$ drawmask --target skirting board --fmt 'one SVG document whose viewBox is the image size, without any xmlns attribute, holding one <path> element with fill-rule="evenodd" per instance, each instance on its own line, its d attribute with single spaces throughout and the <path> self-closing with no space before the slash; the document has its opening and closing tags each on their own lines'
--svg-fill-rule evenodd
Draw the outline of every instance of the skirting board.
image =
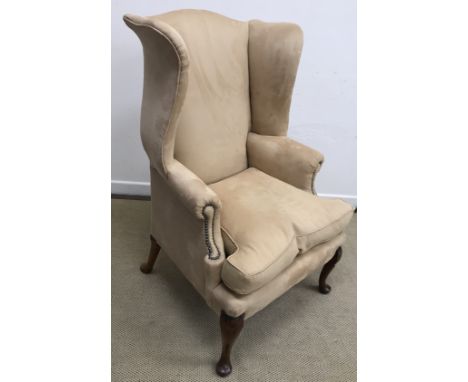
<svg viewBox="0 0 468 382">
<path fill-rule="evenodd" d="M 111 180 L 111 190 L 112 194 L 125 195 L 129 195 L 148 196 L 151 194 L 150 189 L 150 182 L 125 181 L 117 180 Z"/>
<path fill-rule="evenodd" d="M 112 180 L 111 185 L 111 190 L 112 194 L 119 195 L 125 195 L 146 196 L 150 196 L 150 182 L 123 181 L 117 180 Z M 341 199 L 351 204 L 355 209 L 357 206 L 357 196 L 353 195 L 332 194 L 324 193 L 318 193 L 318 196 L 325 198 Z"/>
</svg>

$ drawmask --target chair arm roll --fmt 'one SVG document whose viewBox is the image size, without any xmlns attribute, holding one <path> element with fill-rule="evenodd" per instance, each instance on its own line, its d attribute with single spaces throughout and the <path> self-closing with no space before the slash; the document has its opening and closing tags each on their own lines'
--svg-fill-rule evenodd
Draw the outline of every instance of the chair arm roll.
<svg viewBox="0 0 468 382">
<path fill-rule="evenodd" d="M 221 207 L 221 203 L 215 192 L 210 188 L 195 174 L 182 164 L 176 160 L 172 160 L 168 167 L 167 178 L 170 187 L 175 191 L 186 208 L 195 214 L 198 219 L 206 219 L 206 208 L 211 207 L 216 211 Z"/>
<path fill-rule="evenodd" d="M 323 162 L 324 158 L 321 153 L 289 138 L 285 136 L 271 136 L 261 135 L 254 133 L 249 133 L 247 143 L 248 159 L 249 165 L 296 187 L 308 191 L 314 192 L 313 183 L 316 174 L 319 170 Z"/>
</svg>

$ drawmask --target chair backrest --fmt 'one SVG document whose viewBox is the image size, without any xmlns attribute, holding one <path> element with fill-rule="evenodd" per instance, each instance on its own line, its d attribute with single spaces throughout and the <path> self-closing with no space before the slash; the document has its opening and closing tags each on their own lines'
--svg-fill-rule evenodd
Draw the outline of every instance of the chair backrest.
<svg viewBox="0 0 468 382">
<path fill-rule="evenodd" d="M 215 182 L 242 171 L 248 167 L 247 149 L 246 144 L 249 132 L 266 135 L 287 135 L 290 103 L 302 46 L 302 31 L 297 25 L 289 23 L 266 23 L 256 20 L 241 22 L 212 12 L 199 10 L 181 10 L 155 16 L 145 17 L 125 15 L 124 20 L 140 39 L 144 49 L 145 75 L 141 117 L 141 131 L 143 144 L 153 166 L 162 176 L 167 175 L 170 164 L 175 158 L 191 170 L 208 184 Z"/>
<path fill-rule="evenodd" d="M 158 19 L 168 24 L 178 32 L 184 41 L 187 48 L 190 64 L 188 70 L 188 84 L 185 99 L 180 111 L 175 142 L 174 153 L 175 158 L 185 165 L 207 183 L 214 182 L 239 172 L 247 168 L 246 141 L 250 126 L 249 72 L 248 61 L 248 23 L 234 20 L 211 12 L 199 10 L 180 10 L 148 18 Z"/>
</svg>

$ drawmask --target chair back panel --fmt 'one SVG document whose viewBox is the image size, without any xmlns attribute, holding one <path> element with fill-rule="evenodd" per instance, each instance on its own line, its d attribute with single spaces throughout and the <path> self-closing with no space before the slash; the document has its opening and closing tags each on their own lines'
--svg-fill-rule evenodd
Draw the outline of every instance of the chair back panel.
<svg viewBox="0 0 468 382">
<path fill-rule="evenodd" d="M 207 183 L 212 183 L 230 176 L 247 168 L 246 140 L 250 127 L 250 113 L 248 47 L 249 24 L 206 11 L 192 10 L 182 10 L 155 16 L 173 27 L 181 36 L 186 44 L 190 61 L 187 93 L 178 121 L 174 152 L 175 158 L 185 165 Z"/>
</svg>

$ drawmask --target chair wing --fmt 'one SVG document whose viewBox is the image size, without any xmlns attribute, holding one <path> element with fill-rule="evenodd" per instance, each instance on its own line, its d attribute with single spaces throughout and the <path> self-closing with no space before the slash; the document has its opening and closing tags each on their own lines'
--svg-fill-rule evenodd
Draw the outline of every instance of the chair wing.
<svg viewBox="0 0 468 382">
<path fill-rule="evenodd" d="M 303 40 L 302 31 L 298 25 L 290 23 L 268 23 L 255 20 L 249 22 L 249 60 L 252 132 L 265 135 L 286 135 L 288 128 L 290 104 L 298 66 L 302 50 Z"/>
<path fill-rule="evenodd" d="M 144 148 L 151 161 L 151 166 L 166 178 L 169 165 L 174 159 L 174 146 L 178 116 L 184 101 L 187 89 L 189 60 L 185 43 L 177 31 L 162 20 L 146 18 L 132 15 L 124 15 L 124 21 L 137 35 L 141 41 L 144 53 L 144 84 L 141 114 L 141 134 Z"/>
<path fill-rule="evenodd" d="M 249 22 L 249 61 L 251 96 L 251 110 L 252 126 L 247 140 L 248 164 L 274 177 L 301 189 L 315 193 L 314 188 L 314 180 L 323 162 L 323 155 L 317 151 L 307 147 L 286 137 L 289 124 L 289 114 L 293 89 L 303 44 L 303 33 L 298 25 L 290 23 L 269 23 L 255 20 Z"/>
</svg>

